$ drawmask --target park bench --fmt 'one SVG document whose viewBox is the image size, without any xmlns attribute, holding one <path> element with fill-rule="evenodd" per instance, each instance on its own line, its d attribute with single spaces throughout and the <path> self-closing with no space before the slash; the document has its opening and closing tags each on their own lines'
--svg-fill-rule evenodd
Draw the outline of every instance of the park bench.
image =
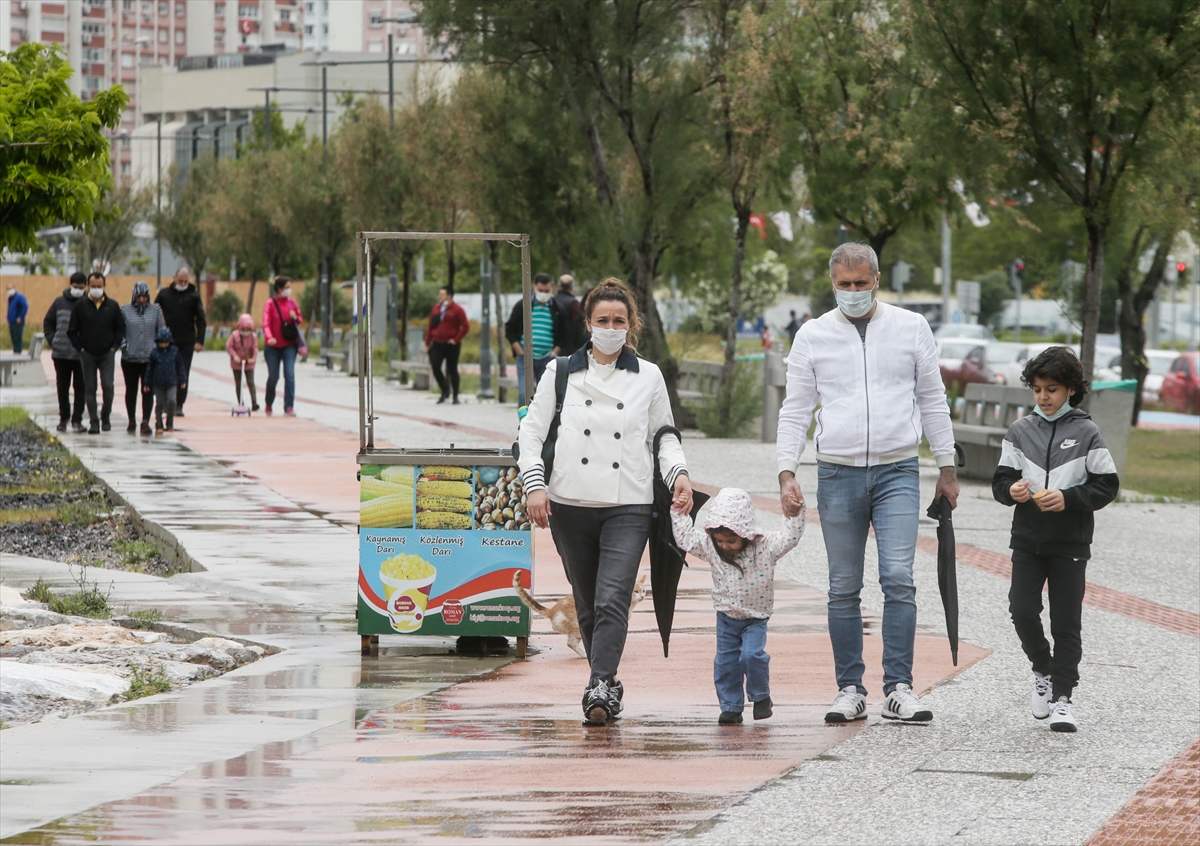
<svg viewBox="0 0 1200 846">
<path fill-rule="evenodd" d="M 688 400 L 699 400 L 704 398 L 717 396 L 720 388 L 723 365 L 718 362 L 711 362 L 685 359 L 680 361 L 677 394 L 681 401 Z"/>
<path fill-rule="evenodd" d="M 45 342 L 45 335 L 39 332 L 32 335 L 27 353 L 8 353 L 0 354 L 0 386 L 8 388 L 21 387 L 39 387 L 47 384 L 41 357 Z"/>
<path fill-rule="evenodd" d="M 390 370 L 389 379 L 393 374 L 398 378 L 411 377 L 412 389 L 418 391 L 428 391 L 430 387 L 432 374 L 427 352 L 422 347 L 411 360 L 390 360 L 389 365 Z"/>
<path fill-rule="evenodd" d="M 1003 441 L 1008 428 L 1016 420 L 1030 412 L 1034 403 L 1032 391 L 1023 387 L 974 383 L 966 385 L 961 422 L 953 425 L 955 440 L 962 449 L 965 463 L 958 472 L 965 477 L 990 481 L 1000 458 Z"/>
</svg>

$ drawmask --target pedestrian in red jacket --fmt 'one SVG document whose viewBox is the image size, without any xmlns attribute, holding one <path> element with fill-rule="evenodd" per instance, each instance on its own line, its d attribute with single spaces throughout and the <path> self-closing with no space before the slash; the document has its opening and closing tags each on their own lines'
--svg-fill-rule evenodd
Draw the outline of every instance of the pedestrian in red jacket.
<svg viewBox="0 0 1200 846">
<path fill-rule="evenodd" d="M 439 291 L 437 304 L 432 310 L 425 336 L 425 345 L 436 381 L 440 389 L 439 405 L 453 395 L 453 404 L 459 404 L 459 389 L 460 381 L 457 367 L 462 340 L 469 331 L 469 322 L 465 311 L 453 301 L 453 291 L 448 287 L 442 287 Z M 445 375 L 441 369 L 445 362 Z"/>
</svg>

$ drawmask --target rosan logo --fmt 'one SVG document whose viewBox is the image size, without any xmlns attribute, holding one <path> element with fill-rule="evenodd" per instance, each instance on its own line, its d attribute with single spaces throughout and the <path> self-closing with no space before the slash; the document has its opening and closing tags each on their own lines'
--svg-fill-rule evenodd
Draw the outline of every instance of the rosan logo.
<svg viewBox="0 0 1200 846">
<path fill-rule="evenodd" d="M 1078 444 L 1078 441 L 1074 439 L 1065 439 L 1060 446 L 1060 449 L 1067 449 L 1074 446 Z"/>
</svg>

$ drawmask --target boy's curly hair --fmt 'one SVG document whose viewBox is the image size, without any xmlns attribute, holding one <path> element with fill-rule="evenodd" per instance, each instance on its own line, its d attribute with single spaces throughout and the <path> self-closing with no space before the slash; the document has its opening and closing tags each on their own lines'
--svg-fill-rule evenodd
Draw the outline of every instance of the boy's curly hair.
<svg viewBox="0 0 1200 846">
<path fill-rule="evenodd" d="M 1082 365 L 1079 359 L 1068 346 L 1055 346 L 1047 349 L 1027 363 L 1022 374 L 1022 381 L 1032 389 L 1034 378 L 1041 378 L 1055 381 L 1074 391 L 1069 400 L 1070 406 L 1074 408 L 1082 402 L 1088 390 L 1089 384 L 1084 378 Z"/>
</svg>

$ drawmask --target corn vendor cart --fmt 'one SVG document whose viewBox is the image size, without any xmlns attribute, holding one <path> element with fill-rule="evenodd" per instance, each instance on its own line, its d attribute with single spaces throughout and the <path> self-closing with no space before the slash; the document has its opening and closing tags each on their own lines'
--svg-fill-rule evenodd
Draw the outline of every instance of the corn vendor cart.
<svg viewBox="0 0 1200 846">
<path fill-rule="evenodd" d="M 532 592 L 533 533 L 521 480 L 510 448 L 457 449 L 450 445 L 379 447 L 375 438 L 373 327 L 376 264 L 382 245 L 396 241 L 501 241 L 520 248 L 523 301 L 531 299 L 529 238 L 526 234 L 474 233 L 358 232 L 356 238 L 360 449 L 357 456 L 360 502 L 357 620 L 363 655 L 377 654 L 380 634 L 450 637 L 474 636 L 516 638 L 518 657 L 525 657 L 532 613 L 518 598 L 517 584 Z M 532 356 L 525 356 L 526 385 L 533 386 Z M 530 309 L 524 308 L 524 337 L 532 337 Z"/>
</svg>

